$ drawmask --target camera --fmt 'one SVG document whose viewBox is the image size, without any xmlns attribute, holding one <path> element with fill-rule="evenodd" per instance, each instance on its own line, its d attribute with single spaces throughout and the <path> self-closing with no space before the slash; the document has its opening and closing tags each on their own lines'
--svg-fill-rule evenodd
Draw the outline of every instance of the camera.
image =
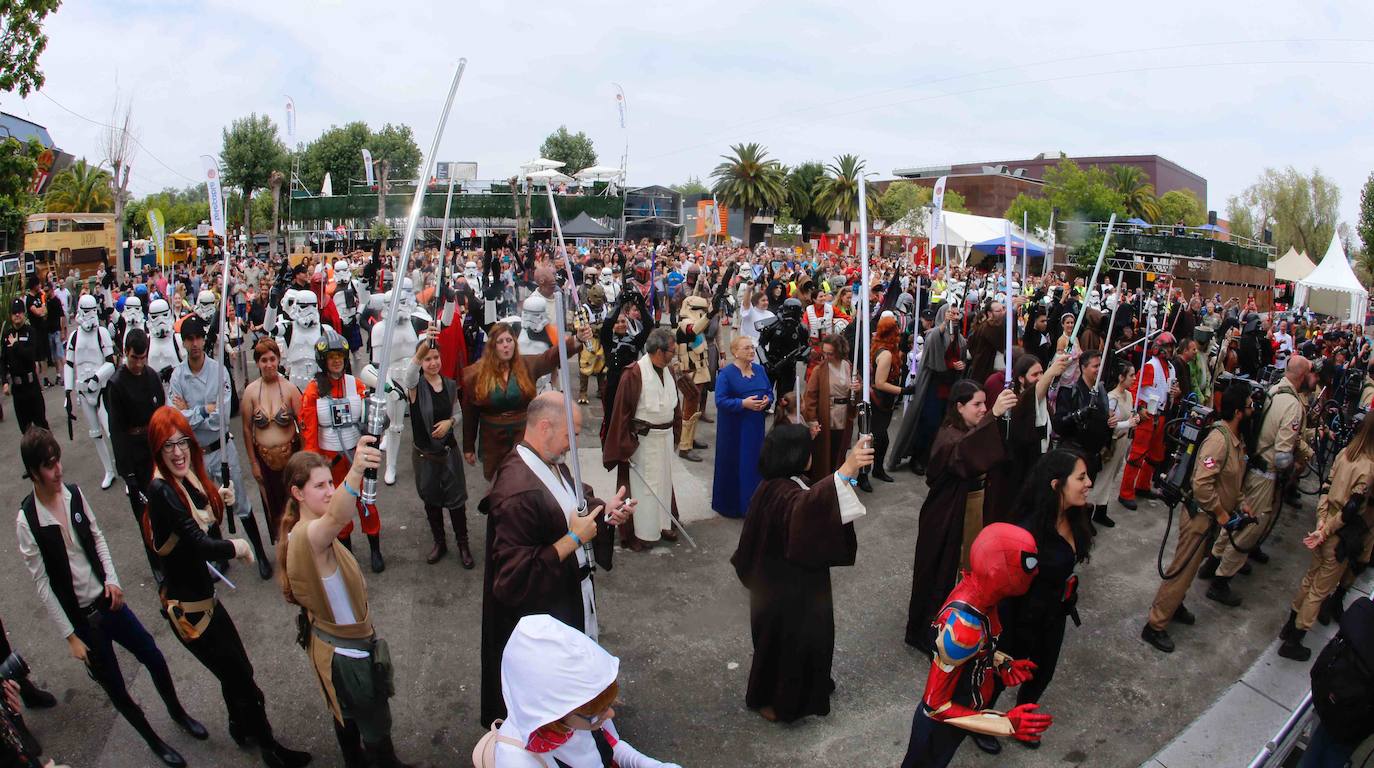
<svg viewBox="0 0 1374 768">
<path fill-rule="evenodd" d="M 1171 507 L 1177 505 L 1187 493 L 1191 479 L 1194 458 L 1198 447 L 1207 429 L 1214 421 L 1214 410 L 1202 405 L 1193 405 L 1180 421 L 1178 432 L 1178 444 L 1171 459 L 1170 469 L 1160 477 L 1160 494 L 1163 501 Z"/>
<path fill-rule="evenodd" d="M 16 680 L 27 677 L 30 672 L 30 668 L 19 653 L 13 652 L 0 663 L 0 681 L 9 680 Z"/>
<path fill-rule="evenodd" d="M 1241 382 L 1250 387 L 1250 398 L 1256 411 L 1262 409 L 1267 401 L 1267 385 L 1262 381 L 1257 381 L 1248 377 L 1223 371 L 1216 377 L 1216 389 L 1219 393 L 1235 382 Z"/>
</svg>

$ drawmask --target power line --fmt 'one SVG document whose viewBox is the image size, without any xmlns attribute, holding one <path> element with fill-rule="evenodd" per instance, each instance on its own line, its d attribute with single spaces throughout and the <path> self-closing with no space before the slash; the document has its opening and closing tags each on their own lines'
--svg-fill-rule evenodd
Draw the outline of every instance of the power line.
<svg viewBox="0 0 1374 768">
<path fill-rule="evenodd" d="M 124 129 L 85 116 L 67 107 L 49 95 L 41 89 L 36 91 L 55 105 L 72 115 L 89 123 L 112 130 L 123 131 Z M 140 141 L 136 135 L 131 132 L 126 132 L 129 138 L 143 150 L 150 157 L 169 171 L 194 184 L 199 182 L 199 180 L 180 172 L 163 161 Z"/>
</svg>

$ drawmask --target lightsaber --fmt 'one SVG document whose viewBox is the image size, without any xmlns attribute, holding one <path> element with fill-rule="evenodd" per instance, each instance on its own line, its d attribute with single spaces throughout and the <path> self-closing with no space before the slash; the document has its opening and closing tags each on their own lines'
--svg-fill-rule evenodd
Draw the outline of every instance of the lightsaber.
<svg viewBox="0 0 1374 768">
<path fill-rule="evenodd" d="M 1055 247 L 1055 220 L 1056 209 L 1052 207 L 1049 223 L 1049 229 L 1046 241 L 1046 253 L 1043 263 L 1043 276 L 1047 277 L 1052 273 L 1053 258 Z"/>
<path fill-rule="evenodd" d="M 366 433 L 380 440 L 389 423 L 387 412 L 387 394 L 392 384 L 388 373 L 392 354 L 392 344 L 398 319 L 402 276 L 406 273 L 413 249 L 426 189 L 424 181 L 429 178 L 434 168 L 439 145 L 466 65 L 466 58 L 460 58 L 443 107 L 429 151 L 425 156 L 410 209 L 401 251 L 394 271 L 392 290 L 388 306 L 387 321 L 383 337 L 382 357 L 377 371 L 379 384 L 364 402 L 363 425 Z M 371 467 L 365 471 L 359 500 L 366 505 L 376 504 L 377 470 Z"/>
<path fill-rule="evenodd" d="M 1096 263 L 1090 279 L 1087 285 L 1091 286 L 1096 284 L 1099 273 L 1110 239 L 1116 218 L 1116 214 L 1112 213 L 1110 217 Z M 1071 355 L 1079 345 L 1078 335 L 1089 305 L 1085 300 L 1083 306 L 1080 310 L 1074 325 L 1069 344 L 1066 350 Z"/>
<path fill-rule="evenodd" d="M 665 515 L 683 536 L 693 549 L 699 549 L 686 529 L 684 524 L 671 514 L 671 509 L 666 505 L 663 502 L 653 489 L 635 463 L 632 460 L 629 464 L 632 471 L 638 476 L 653 499 L 663 511 Z"/>
<path fill-rule="evenodd" d="M 1023 229 L 1022 236 L 1023 240 L 1022 257 L 1022 265 L 1021 274 L 1024 280 L 1028 272 L 1028 251 L 1029 247 L 1028 240 L 1028 211 L 1023 211 Z"/>
<path fill-rule="evenodd" d="M 868 223 L 866 205 L 866 181 L 861 173 L 858 179 L 858 213 L 861 269 L 860 317 L 856 332 L 862 334 L 862 338 L 856 337 L 856 345 L 862 344 L 862 399 L 857 410 L 858 430 L 860 437 L 871 434 L 870 416 L 871 388 L 871 330 L 869 240 Z"/>
<path fill-rule="evenodd" d="M 571 384 L 571 366 L 567 349 L 568 333 L 564 291 L 555 289 L 555 323 L 559 333 L 556 342 L 560 362 L 558 379 L 563 395 L 566 427 L 569 441 L 568 462 L 572 471 L 577 501 L 577 516 L 582 517 L 590 513 L 583 492 L 582 476 L 577 446 Z M 563 253 L 567 289 L 571 292 L 574 303 L 578 301 L 577 290 L 565 244 L 551 184 L 545 184 L 552 222 L 559 246 Z M 595 570 L 594 552 L 591 541 L 582 542 L 582 549 L 589 568 Z"/>
<path fill-rule="evenodd" d="M 443 223 L 441 227 L 440 260 L 436 278 L 436 299 L 435 306 L 437 310 L 433 315 L 437 329 L 441 331 L 443 327 L 445 269 L 447 261 L 446 249 L 449 241 L 448 239 L 451 205 L 453 197 L 455 176 L 454 170 L 451 166 L 449 174 L 449 181 L 445 205 Z"/>
<path fill-rule="evenodd" d="M 234 590 L 237 589 L 236 585 L 210 563 L 207 560 L 206 565 L 213 576 L 224 583 L 230 588 Z"/>
<path fill-rule="evenodd" d="M 1006 281 L 1005 332 L 1004 379 L 1004 388 L 1011 389 L 1012 373 L 1013 311 L 1011 298 L 1011 278 L 1013 266 L 1013 255 L 1011 230 L 1012 226 L 1009 221 L 1004 221 L 1004 238 Z"/>
<path fill-rule="evenodd" d="M 1111 312 L 1107 334 L 1105 338 L 1102 357 L 1100 358 L 1097 389 L 1105 391 L 1105 378 L 1106 364 L 1112 354 L 1110 344 L 1114 330 L 1115 320 L 1121 302 L 1120 297 L 1121 286 L 1119 284 L 1116 289 L 1116 301 Z"/>
<path fill-rule="evenodd" d="M 1143 385 L 1143 375 L 1149 349 L 1148 345 L 1142 346 L 1141 361 L 1137 374 L 1137 385 L 1133 397 L 1133 402 L 1132 413 L 1134 413 L 1138 407 L 1140 390 Z M 1139 343 L 1147 340 L 1155 335 L 1152 330 L 1154 324 L 1152 316 L 1147 315 L 1146 320 L 1146 334 L 1134 343 Z"/>
</svg>

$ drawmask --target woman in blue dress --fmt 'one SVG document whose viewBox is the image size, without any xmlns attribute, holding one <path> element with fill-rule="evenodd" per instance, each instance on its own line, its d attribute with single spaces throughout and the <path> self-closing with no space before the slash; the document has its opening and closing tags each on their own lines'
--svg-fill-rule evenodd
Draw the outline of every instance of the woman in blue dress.
<svg viewBox="0 0 1374 768">
<path fill-rule="evenodd" d="M 773 400 L 772 386 L 762 366 L 755 362 L 755 345 L 751 337 L 736 336 L 731 345 L 732 364 L 726 366 L 718 373 L 715 392 L 717 411 L 715 467 L 712 508 L 726 517 L 739 518 L 744 516 L 752 496 L 760 481 L 758 462 L 765 431 L 766 412 Z"/>
</svg>

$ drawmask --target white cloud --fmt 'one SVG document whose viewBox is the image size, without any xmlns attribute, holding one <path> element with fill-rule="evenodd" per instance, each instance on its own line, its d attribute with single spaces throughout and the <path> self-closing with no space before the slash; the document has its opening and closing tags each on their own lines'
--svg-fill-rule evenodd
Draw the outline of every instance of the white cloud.
<svg viewBox="0 0 1374 768">
<path fill-rule="evenodd" d="M 349 120 L 408 123 L 427 147 L 453 64 L 464 55 L 470 62 L 441 150 L 442 158 L 477 160 L 483 177 L 502 177 L 535 153 L 542 138 L 560 123 L 592 135 L 604 162 L 617 162 L 623 147 L 611 82 L 623 84 L 629 104 L 631 181 L 670 184 L 691 175 L 706 176 L 730 143 L 757 140 L 786 163 L 856 152 L 876 171 L 927 163 L 1004 159 L 1063 149 L 1071 154 L 1159 153 L 1205 176 L 1214 209 L 1270 166 L 1319 167 L 1342 185 L 1342 217 L 1354 219 L 1360 185 L 1374 166 L 1366 104 L 1374 41 L 1352 39 L 1352 31 L 1374 28 L 1374 9 L 1365 4 L 1168 0 L 1130 8 L 1072 2 L 925 4 L 737 1 L 632 5 L 620 2 L 364 2 L 360 0 L 204 0 L 194 4 L 138 2 L 68 3 L 47 23 L 52 40 L 42 60 L 52 98 L 87 116 L 107 120 L 117 92 L 133 99 L 140 139 L 179 172 L 198 177 L 198 155 L 219 150 L 221 129 L 235 118 L 257 111 L 283 123 L 285 94 L 295 97 L 301 140 Z M 64 148 L 96 158 L 100 131 L 35 95 L 23 103 L 9 97 L 0 107 L 45 124 Z M 183 178 L 140 153 L 133 183 L 139 193 L 183 183 Z"/>
</svg>

